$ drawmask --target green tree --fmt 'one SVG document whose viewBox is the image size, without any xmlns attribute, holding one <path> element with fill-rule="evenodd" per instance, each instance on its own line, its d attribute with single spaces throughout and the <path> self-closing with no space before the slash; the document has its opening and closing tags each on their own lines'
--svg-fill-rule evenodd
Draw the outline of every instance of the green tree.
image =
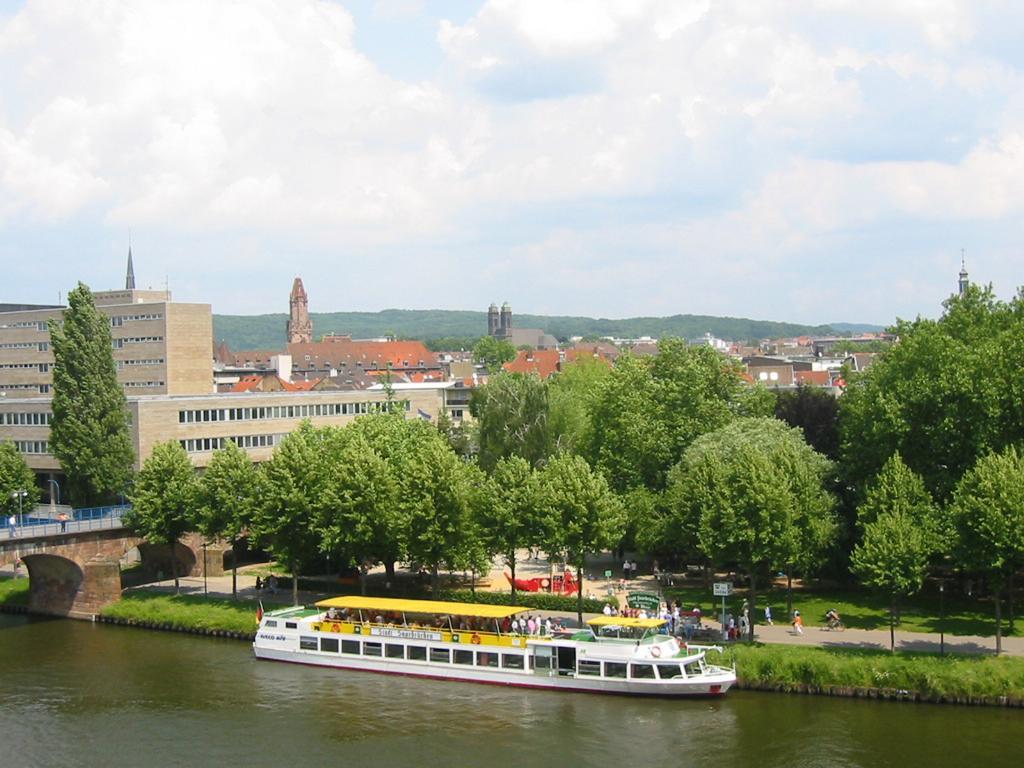
<svg viewBox="0 0 1024 768">
<path fill-rule="evenodd" d="M 20 512 L 33 509 L 41 494 L 35 482 L 35 476 L 11 441 L 0 441 L 0 510 L 2 510 L 2 523 L 11 515 L 16 515 Z M 19 496 L 24 490 L 25 496 Z"/>
<path fill-rule="evenodd" d="M 587 554 L 611 548 L 623 535 L 625 513 L 620 500 L 610 489 L 603 476 L 593 471 L 583 457 L 569 454 L 561 454 L 551 459 L 540 473 L 540 498 L 546 515 L 551 522 L 549 543 L 545 548 L 548 552 L 564 554 L 567 563 L 575 567 L 579 586 L 577 610 L 579 620 L 582 624 L 583 598 L 583 571 Z"/>
<path fill-rule="evenodd" d="M 433 429 L 413 435 L 398 456 L 397 469 L 400 491 L 399 505 L 405 513 L 408 526 L 407 554 L 411 561 L 430 567 L 432 596 L 437 594 L 439 570 L 444 563 L 457 568 L 468 561 L 476 544 L 474 540 L 475 530 L 472 524 L 472 494 L 466 464 L 457 457 Z"/>
<path fill-rule="evenodd" d="M 176 548 L 179 539 L 195 525 L 195 508 L 198 486 L 195 471 L 183 447 L 176 440 L 157 444 L 137 475 L 130 495 L 131 507 L 124 515 L 124 524 L 150 543 L 164 545 L 170 549 L 171 567 L 176 591 L 180 590 Z"/>
<path fill-rule="evenodd" d="M 1024 350 L 1024 302 L 1019 294 L 1009 305 L 996 300 L 991 290 L 970 286 L 964 295 L 949 299 L 940 320 L 899 321 L 893 330 L 900 339 L 865 372 L 854 377 L 840 401 L 840 428 L 842 469 L 845 483 L 861 493 L 887 458 L 898 451 L 908 466 L 923 477 L 925 485 L 937 500 L 947 501 L 960 478 L 985 454 L 1024 441 L 1024 412 L 1017 397 L 1024 393 L 1019 374 L 1019 359 L 1012 356 Z"/>
<path fill-rule="evenodd" d="M 584 453 L 592 443 L 593 415 L 597 397 L 612 370 L 611 366 L 605 359 L 583 357 L 565 365 L 549 382 L 549 430 L 554 452 Z"/>
<path fill-rule="evenodd" d="M 508 340 L 500 340 L 490 336 L 484 336 L 477 341 L 473 348 L 473 359 L 478 363 L 485 365 L 491 374 L 499 372 L 503 364 L 516 359 L 516 349 Z"/>
<path fill-rule="evenodd" d="M 402 549 L 395 541 L 403 537 L 396 528 L 401 519 L 395 514 L 398 498 L 398 486 L 391 467 L 372 447 L 362 434 L 350 428 L 337 431 L 345 436 L 328 455 L 326 498 L 319 512 L 317 523 L 322 535 L 322 547 L 324 551 L 357 563 L 360 568 L 362 594 L 366 594 L 366 564 L 377 560 L 393 562 Z"/>
<path fill-rule="evenodd" d="M 513 602 L 516 594 L 514 581 L 516 576 L 517 551 L 525 547 L 539 546 L 550 538 L 550 524 L 539 501 L 539 489 L 537 475 L 526 460 L 519 457 L 498 460 L 492 476 L 492 485 L 488 502 L 481 505 L 477 514 L 478 525 L 490 550 L 502 557 L 504 562 L 510 569 L 512 582 L 511 591 Z"/>
<path fill-rule="evenodd" d="M 535 467 L 549 454 L 550 443 L 548 424 L 548 384 L 537 376 L 514 373 L 502 373 L 490 377 L 488 383 L 472 392 L 469 410 L 476 420 L 479 466 L 491 472 L 501 458 L 519 455 Z"/>
<path fill-rule="evenodd" d="M 864 584 L 889 596 L 890 638 L 891 652 L 895 649 L 894 629 L 898 600 L 918 592 L 923 584 L 930 552 L 927 533 L 919 527 L 913 516 L 902 511 L 883 511 L 865 526 L 863 538 L 854 549 L 851 558 L 851 569 Z"/>
<path fill-rule="evenodd" d="M 800 385 L 794 390 L 780 391 L 777 396 L 774 412 L 775 416 L 789 425 L 801 429 L 807 442 L 818 452 L 833 460 L 838 458 L 839 439 L 838 424 L 839 403 L 837 398 L 828 390 L 814 386 Z"/>
<path fill-rule="evenodd" d="M 53 375 L 53 418 L 50 435 L 51 450 L 65 471 L 71 502 L 80 506 L 91 506 L 112 501 L 125 490 L 132 475 L 134 456 L 128 422 L 126 399 L 117 378 L 112 353 L 110 321 L 96 310 L 91 291 L 80 282 L 68 295 L 68 309 L 63 312 L 63 322 L 51 320 L 49 327 L 54 358 Z"/>
<path fill-rule="evenodd" d="M 1002 451 L 990 453 L 982 458 L 964 476 L 955 489 L 950 510 L 957 535 L 956 560 L 967 571 L 983 575 L 993 591 L 996 628 L 996 653 L 1002 653 L 1002 594 L 1011 581 L 1013 574 L 1024 565 L 1024 459 L 1013 446 Z"/>
<path fill-rule="evenodd" d="M 254 539 L 263 546 L 279 561 L 287 564 L 292 577 L 293 604 L 298 604 L 298 583 L 301 572 L 320 550 L 320 538 L 315 526 L 315 519 L 327 497 L 323 455 L 324 433 L 305 420 L 297 430 L 287 435 L 276 448 L 270 461 L 263 463 L 262 502 L 256 511 L 251 528 Z"/>
<path fill-rule="evenodd" d="M 750 636 L 752 640 L 756 613 L 758 577 L 799 562 L 808 567 L 821 557 L 826 547 L 835 539 L 834 499 L 822 486 L 832 464 L 806 444 L 801 433 L 772 418 L 743 418 L 699 438 L 685 452 L 666 496 L 669 512 L 668 528 L 679 527 L 686 538 L 695 535 L 698 549 L 713 562 L 721 565 L 738 564 L 750 578 Z"/>
<path fill-rule="evenodd" d="M 232 598 L 237 600 L 237 551 L 238 543 L 253 519 L 259 496 L 259 473 L 247 453 L 230 440 L 222 447 L 214 452 L 209 464 L 198 482 L 196 501 L 197 505 L 197 522 L 199 530 L 207 539 L 223 538 L 232 545 Z"/>
</svg>

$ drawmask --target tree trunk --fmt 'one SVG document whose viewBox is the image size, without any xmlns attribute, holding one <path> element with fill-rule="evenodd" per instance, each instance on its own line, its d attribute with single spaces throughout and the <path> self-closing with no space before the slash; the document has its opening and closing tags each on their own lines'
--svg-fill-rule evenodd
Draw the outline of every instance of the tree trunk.
<svg viewBox="0 0 1024 768">
<path fill-rule="evenodd" d="M 367 578 L 368 574 L 365 562 L 360 562 L 359 570 L 360 578 L 360 589 L 362 597 L 367 595 Z"/>
<path fill-rule="evenodd" d="M 237 545 L 237 541 L 233 540 L 232 545 L 232 600 L 237 600 L 237 554 L 236 549 Z"/>
<path fill-rule="evenodd" d="M 385 559 L 384 564 L 386 575 L 386 581 L 392 584 L 395 584 L 395 561 L 392 559 Z"/>
<path fill-rule="evenodd" d="M 748 628 L 748 641 L 754 642 L 754 632 L 757 600 L 756 579 L 753 570 L 751 570 L 750 579 L 750 598 L 747 612 Z"/>
<path fill-rule="evenodd" d="M 471 571 L 471 593 L 475 598 L 476 570 L 474 566 Z"/>
<path fill-rule="evenodd" d="M 703 586 L 706 592 L 710 587 L 710 570 L 709 565 L 707 560 L 705 559 L 702 570 L 703 574 Z"/>
<path fill-rule="evenodd" d="M 995 603 L 996 638 L 996 654 L 997 656 L 1001 654 L 1002 638 L 1001 626 L 1002 622 L 1001 611 L 1001 592 L 997 589 L 994 593 Z"/>
<path fill-rule="evenodd" d="M 176 539 L 171 542 L 170 548 L 172 577 L 174 582 L 175 594 L 180 594 L 180 589 L 177 566 L 176 547 L 177 541 Z"/>
<path fill-rule="evenodd" d="M 894 639 L 895 613 L 895 598 L 891 596 L 890 603 L 890 649 L 891 653 L 894 653 L 895 643 Z"/>
<path fill-rule="evenodd" d="M 583 626 L 583 621 L 582 617 L 583 611 L 583 568 L 580 564 L 577 569 L 578 601 L 577 599 L 578 618 L 578 622 L 581 627 Z"/>
<path fill-rule="evenodd" d="M 1015 616 L 1015 606 L 1014 595 L 1015 589 L 1014 578 L 1014 574 L 1011 572 L 1009 576 L 1008 583 L 1008 634 L 1012 636 L 1014 632 Z"/>
<path fill-rule="evenodd" d="M 790 566 L 787 570 L 787 617 L 792 617 L 793 613 L 792 579 L 792 569 Z"/>
<path fill-rule="evenodd" d="M 516 598 L 516 588 L 515 584 L 516 572 L 516 559 L 514 553 L 509 562 L 511 574 L 511 594 L 512 602 L 514 605 Z"/>
<path fill-rule="evenodd" d="M 438 566 L 436 563 L 431 566 L 431 597 L 435 599 L 437 598 L 439 578 Z"/>
<path fill-rule="evenodd" d="M 299 573 L 294 559 L 290 564 L 291 575 L 292 579 L 292 588 L 293 606 L 298 606 L 298 587 Z"/>
</svg>

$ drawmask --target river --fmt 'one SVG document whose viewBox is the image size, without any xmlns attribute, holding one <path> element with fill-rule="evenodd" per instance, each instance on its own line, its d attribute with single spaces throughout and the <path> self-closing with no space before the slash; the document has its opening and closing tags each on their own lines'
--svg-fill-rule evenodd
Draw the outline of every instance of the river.
<svg viewBox="0 0 1024 768">
<path fill-rule="evenodd" d="M 1019 766 L 1024 738 L 1024 714 L 1017 710 L 922 705 L 741 692 L 733 692 L 723 699 L 679 702 L 511 689 L 336 671 L 254 660 L 246 643 L 69 621 L 0 615 L 0 763 L 4 766 L 283 766 L 287 768 L 343 764 L 433 766 L 716 766 L 930 766 Z"/>
</svg>

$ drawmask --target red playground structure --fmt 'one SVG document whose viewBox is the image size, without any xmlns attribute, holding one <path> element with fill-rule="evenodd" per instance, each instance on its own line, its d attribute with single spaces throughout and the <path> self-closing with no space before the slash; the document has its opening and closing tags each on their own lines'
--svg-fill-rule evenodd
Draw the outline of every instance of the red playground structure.
<svg viewBox="0 0 1024 768">
<path fill-rule="evenodd" d="M 565 595 L 573 595 L 579 591 L 579 585 L 570 570 L 566 569 L 563 574 L 550 577 L 545 576 L 528 579 L 512 578 L 508 571 L 504 574 L 509 583 L 514 585 L 516 590 L 527 592 L 546 592 Z"/>
</svg>

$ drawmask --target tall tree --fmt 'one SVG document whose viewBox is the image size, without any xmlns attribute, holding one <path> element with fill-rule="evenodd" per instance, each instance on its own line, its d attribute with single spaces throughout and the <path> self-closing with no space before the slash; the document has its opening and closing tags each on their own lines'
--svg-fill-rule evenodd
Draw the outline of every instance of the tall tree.
<svg viewBox="0 0 1024 768">
<path fill-rule="evenodd" d="M 303 570 L 320 550 L 319 535 L 315 526 L 316 516 L 327 498 L 323 452 L 324 433 L 305 420 L 297 430 L 291 433 L 276 447 L 271 460 L 263 464 L 262 500 L 254 516 L 251 529 L 256 541 L 267 548 L 276 559 L 287 564 L 292 577 L 292 595 L 294 604 L 298 605 L 298 581 Z"/>
<path fill-rule="evenodd" d="M 575 567 L 579 587 L 577 607 L 579 620 L 582 624 L 583 600 L 583 572 L 587 554 L 611 548 L 623 535 L 625 513 L 620 500 L 610 489 L 603 476 L 593 471 L 583 457 L 569 454 L 561 454 L 551 459 L 540 474 L 540 500 L 551 523 L 550 543 L 544 549 L 564 554 L 567 563 Z"/>
<path fill-rule="evenodd" d="M 957 560 L 965 570 L 983 575 L 993 591 L 996 628 L 996 653 L 1002 653 L 1002 596 L 1014 573 L 1024 565 L 1024 457 L 1012 446 L 1003 451 L 990 453 L 982 458 L 964 476 L 955 489 L 950 509 L 957 536 Z"/>
<path fill-rule="evenodd" d="M 593 357 L 582 357 L 565 365 L 549 382 L 549 430 L 554 452 L 585 453 L 592 442 L 593 413 L 597 397 L 612 370 L 611 364 L 606 360 Z"/>
<path fill-rule="evenodd" d="M 72 503 L 82 507 L 110 502 L 126 489 L 133 471 L 134 455 L 128 423 L 126 398 L 116 376 L 109 320 L 97 311 L 91 292 L 85 284 L 79 283 L 68 295 L 68 309 L 63 312 L 63 322 L 51 320 L 49 329 L 54 357 L 53 376 L 53 419 L 50 435 L 51 450 L 65 471 Z"/>
<path fill-rule="evenodd" d="M 512 582 L 511 593 L 514 602 L 517 558 L 517 551 L 525 547 L 538 546 L 550 539 L 550 524 L 539 501 L 538 481 L 536 474 L 525 459 L 517 456 L 499 460 L 493 474 L 489 499 L 480 508 L 477 514 L 477 521 L 483 536 L 492 552 L 499 554 L 510 569 Z"/>
<path fill-rule="evenodd" d="M 34 474 L 12 442 L 0 440 L 0 509 L 2 516 L 0 523 L 5 522 L 10 515 L 34 508 L 40 496 L 39 488 L 36 486 Z M 25 495 L 21 496 L 22 491 Z"/>
<path fill-rule="evenodd" d="M 679 468 L 673 471 L 673 485 L 666 494 L 670 518 L 668 526 L 695 533 L 699 550 L 716 564 L 738 564 L 750 578 L 750 638 L 754 638 L 758 577 L 797 562 L 811 563 L 835 537 L 834 501 L 822 484 L 832 464 L 806 444 L 801 433 L 772 418 L 743 418 L 696 439 L 683 455 Z"/>
<path fill-rule="evenodd" d="M 473 348 L 473 357 L 476 362 L 485 365 L 490 373 L 494 374 L 500 371 L 503 364 L 516 358 L 516 348 L 507 340 L 500 340 L 490 336 L 484 336 L 477 341 Z"/>
<path fill-rule="evenodd" d="M 366 564 L 377 560 L 393 562 L 400 553 L 395 540 L 405 538 L 395 527 L 400 523 L 394 512 L 398 501 L 398 486 L 391 467 L 372 447 L 362 434 L 349 428 L 338 431 L 340 439 L 327 456 L 326 497 L 317 515 L 317 524 L 322 536 L 321 544 L 322 550 L 359 564 L 362 594 L 366 594 Z"/>
<path fill-rule="evenodd" d="M 200 532 L 207 538 L 222 538 L 230 542 L 232 549 L 232 598 L 237 599 L 237 549 L 239 540 L 251 523 L 259 496 L 259 473 L 247 453 L 230 440 L 222 448 L 215 451 L 208 466 L 199 481 L 197 489 L 197 522 Z"/>
<path fill-rule="evenodd" d="M 864 584 L 889 596 L 890 632 L 891 652 L 895 649 L 894 629 L 897 604 L 900 599 L 918 592 L 923 584 L 930 551 L 927 533 L 919 527 L 912 516 L 902 511 L 883 511 L 865 526 L 863 538 L 854 549 L 851 558 L 851 568 Z"/>
<path fill-rule="evenodd" d="M 987 452 L 1024 441 L 1024 409 L 1018 396 L 1024 391 L 1019 374 L 1019 359 L 1012 356 L 1024 350 L 1024 302 L 1019 294 L 1009 305 L 996 300 L 991 290 L 971 285 L 964 294 L 948 300 L 940 320 L 899 321 L 893 329 L 900 339 L 865 372 L 854 377 L 840 401 L 840 439 L 844 482 L 862 493 L 887 458 L 898 451 L 907 465 L 921 476 L 931 494 L 940 501 L 947 501 L 960 478 Z"/>
<path fill-rule="evenodd" d="M 170 549 L 171 567 L 176 591 L 180 590 L 176 548 L 178 540 L 195 525 L 195 506 L 198 486 L 195 471 L 183 447 L 174 440 L 157 444 L 136 477 L 130 496 L 132 506 L 124 514 L 124 524 L 151 543 L 165 545 Z"/>
<path fill-rule="evenodd" d="M 547 383 L 535 375 L 512 373 L 502 373 L 490 377 L 488 383 L 473 392 L 470 404 L 470 410 L 477 423 L 480 467 L 491 472 L 501 458 L 519 455 L 535 467 L 548 456 L 550 445 L 548 422 L 548 396 Z"/>
<path fill-rule="evenodd" d="M 806 440 L 815 450 L 832 460 L 837 460 L 839 447 L 838 416 L 839 406 L 838 399 L 828 390 L 814 386 L 800 385 L 794 390 L 778 392 L 774 411 L 775 416 L 791 426 L 802 430 Z"/>
</svg>

